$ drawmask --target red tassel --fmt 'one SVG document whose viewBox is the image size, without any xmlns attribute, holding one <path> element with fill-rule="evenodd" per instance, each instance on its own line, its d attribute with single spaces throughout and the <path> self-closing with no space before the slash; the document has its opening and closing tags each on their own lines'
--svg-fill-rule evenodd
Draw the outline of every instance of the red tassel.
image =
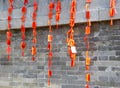
<svg viewBox="0 0 120 88">
<path fill-rule="evenodd" d="M 35 45 L 37 42 L 37 40 L 35 36 L 32 41 Z"/>
<path fill-rule="evenodd" d="M 36 29 L 33 29 L 33 35 L 35 38 L 37 34 Z"/>
<path fill-rule="evenodd" d="M 8 25 L 8 30 L 12 29 L 11 28 L 11 24 L 9 22 L 8 24 L 7 27 Z"/>
<path fill-rule="evenodd" d="M 9 46 L 7 46 L 6 51 L 9 55 L 11 51 L 11 47 Z"/>
<path fill-rule="evenodd" d="M 90 65 L 91 61 L 91 60 L 88 56 L 86 59 L 86 65 Z"/>
<path fill-rule="evenodd" d="M 86 76 L 86 82 L 89 82 L 90 80 L 90 73 L 87 73 Z"/>
<path fill-rule="evenodd" d="M 32 22 L 32 28 L 35 29 L 36 29 L 37 23 L 36 22 Z"/>
<path fill-rule="evenodd" d="M 12 19 L 11 16 L 8 16 L 8 22 L 10 23 Z"/>
<path fill-rule="evenodd" d="M 59 22 L 60 18 L 60 14 L 56 14 L 56 21 Z"/>
<path fill-rule="evenodd" d="M 12 37 L 12 33 L 9 31 L 5 34 L 7 34 L 7 38 L 11 38 Z"/>
<path fill-rule="evenodd" d="M 14 0 L 8 0 L 10 4 L 12 4 Z"/>
<path fill-rule="evenodd" d="M 25 27 L 22 23 L 21 28 L 21 32 L 24 33 L 25 33 Z"/>
<path fill-rule="evenodd" d="M 50 86 L 51 82 L 50 83 L 50 79 L 48 79 L 48 86 Z"/>
<path fill-rule="evenodd" d="M 87 43 L 88 37 L 86 36 L 84 36 L 84 42 Z"/>
<path fill-rule="evenodd" d="M 86 83 L 85 88 L 90 88 L 88 83 L 87 85 Z"/>
<path fill-rule="evenodd" d="M 49 55 L 48 55 L 50 59 L 53 55 L 52 52 L 49 52 Z"/>
<path fill-rule="evenodd" d="M 52 11 L 54 7 L 54 3 L 52 2 L 50 2 L 49 6 L 49 10 Z"/>
<path fill-rule="evenodd" d="M 22 40 L 25 40 L 26 38 L 25 34 L 23 32 L 22 36 Z"/>
<path fill-rule="evenodd" d="M 90 19 L 90 11 L 86 11 L 86 19 Z"/>
<path fill-rule="evenodd" d="M 86 3 L 91 3 L 92 0 L 86 0 Z"/>
<path fill-rule="evenodd" d="M 32 61 L 35 61 L 35 57 L 32 57 Z"/>
<path fill-rule="evenodd" d="M 6 40 L 7 45 L 11 45 L 11 40 L 9 39 Z"/>
<path fill-rule="evenodd" d="M 33 20 L 36 20 L 37 14 L 36 12 L 33 12 L 32 17 Z"/>
<path fill-rule="evenodd" d="M 48 35 L 48 42 L 52 42 L 53 38 L 53 36 L 52 35 Z"/>
<path fill-rule="evenodd" d="M 51 10 L 48 14 L 49 19 L 52 19 L 52 12 Z"/>
<path fill-rule="evenodd" d="M 24 56 L 24 50 L 22 50 L 22 56 Z"/>
<path fill-rule="evenodd" d="M 89 26 L 86 26 L 85 34 L 90 34 L 90 30 L 91 31 Z"/>
<path fill-rule="evenodd" d="M 51 46 L 51 45 L 48 41 L 48 45 L 47 49 L 50 50 Z"/>
<path fill-rule="evenodd" d="M 10 61 L 10 55 L 7 56 L 8 61 Z"/>
<path fill-rule="evenodd" d="M 21 18 L 21 21 L 24 23 L 26 19 L 27 18 L 23 15 Z"/>
<path fill-rule="evenodd" d="M 48 70 L 48 77 L 51 77 L 52 75 L 52 71 L 50 70 Z"/>
<path fill-rule="evenodd" d="M 113 6 L 113 9 L 116 5 L 116 0 L 110 0 L 110 7 L 112 8 Z"/>
<path fill-rule="evenodd" d="M 38 7 L 38 5 L 36 1 L 34 3 L 34 11 L 37 11 Z"/>
<path fill-rule="evenodd" d="M 74 67 L 75 65 L 75 61 L 73 60 L 71 60 L 71 67 Z"/>
<path fill-rule="evenodd" d="M 87 66 L 86 64 L 86 71 L 90 70 L 90 66 Z"/>
<path fill-rule="evenodd" d="M 52 66 L 52 62 L 50 58 L 48 61 L 48 66 L 51 67 Z"/>
<path fill-rule="evenodd" d="M 113 8 L 111 8 L 109 13 L 110 17 L 113 17 L 115 14 L 115 9 Z"/>
<path fill-rule="evenodd" d="M 21 44 L 21 49 L 25 49 L 26 47 L 26 43 L 22 41 Z"/>
<path fill-rule="evenodd" d="M 33 56 L 36 55 L 37 51 L 35 46 L 32 46 L 31 53 Z"/>
<path fill-rule="evenodd" d="M 22 10 L 22 14 L 26 14 L 27 10 L 26 6 L 23 6 L 21 10 Z"/>
<path fill-rule="evenodd" d="M 28 0 L 24 0 L 24 5 L 27 5 L 28 4 Z"/>
<path fill-rule="evenodd" d="M 73 19 L 70 19 L 70 26 L 73 27 L 75 23 Z"/>
<path fill-rule="evenodd" d="M 12 14 L 13 8 L 11 7 L 8 8 L 8 13 L 11 14 Z"/>
<path fill-rule="evenodd" d="M 75 7 L 76 5 L 76 0 L 73 0 L 71 4 L 71 7 Z"/>
</svg>

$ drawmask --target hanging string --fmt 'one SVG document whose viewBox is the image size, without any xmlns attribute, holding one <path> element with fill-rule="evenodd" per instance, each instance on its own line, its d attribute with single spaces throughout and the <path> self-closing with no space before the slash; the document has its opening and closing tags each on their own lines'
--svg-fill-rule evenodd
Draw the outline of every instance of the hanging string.
<svg viewBox="0 0 120 88">
<path fill-rule="evenodd" d="M 49 6 L 49 10 L 48 17 L 49 18 L 48 21 L 49 28 L 48 41 L 48 47 L 47 47 L 49 51 L 48 54 L 48 84 L 50 87 L 51 82 L 50 78 L 52 77 L 52 68 L 51 70 L 52 64 L 52 59 L 53 55 L 52 50 L 52 42 L 53 38 L 52 31 L 51 20 L 53 16 L 54 2 L 51 1 L 53 0 L 50 0 Z"/>
<path fill-rule="evenodd" d="M 86 54 L 85 52 L 86 60 L 85 64 L 86 70 L 86 83 L 85 88 L 90 88 L 89 85 L 90 80 L 90 76 L 91 76 L 89 72 L 90 68 L 91 59 L 89 55 L 89 48 L 90 50 L 89 41 L 89 36 L 91 32 L 91 23 L 90 19 L 91 15 L 90 17 L 90 12 L 89 8 L 90 6 L 91 0 L 86 0 L 85 8 L 86 10 L 86 14 L 87 26 L 85 28 L 85 35 L 84 40 L 86 47 Z"/>
<path fill-rule="evenodd" d="M 56 28 L 58 28 L 58 23 L 60 20 L 61 7 L 61 2 L 62 1 L 58 0 L 56 4 Z"/>
<path fill-rule="evenodd" d="M 11 44 L 12 32 L 10 31 L 11 27 L 11 23 L 12 17 L 11 17 L 13 10 L 13 4 L 14 0 L 8 0 L 9 5 L 8 10 L 8 16 L 7 21 L 8 19 L 8 26 L 7 24 L 8 31 L 6 33 L 7 38 L 6 42 L 7 46 L 6 50 L 7 54 L 7 59 L 10 60 L 11 48 Z"/>
<path fill-rule="evenodd" d="M 68 54 L 70 55 L 71 63 L 71 67 L 74 67 L 75 66 L 76 54 L 77 53 L 76 46 L 74 38 L 74 30 L 73 30 L 75 23 L 76 7 L 76 0 L 72 0 L 71 4 L 70 13 L 70 21 L 69 26 L 70 24 L 70 29 L 67 33 L 67 38 L 66 38 L 68 49 Z"/>
<path fill-rule="evenodd" d="M 21 21 L 22 22 L 21 27 L 21 31 L 22 37 L 21 46 L 20 44 L 21 48 L 21 51 L 22 49 L 21 55 L 24 56 L 24 51 L 26 47 L 26 45 L 25 38 L 26 40 L 25 31 L 26 33 L 25 25 L 26 17 L 27 9 L 26 5 L 28 4 L 28 0 L 24 0 L 24 4 L 22 8 L 21 9 L 22 14 Z"/>
<path fill-rule="evenodd" d="M 109 16 L 111 17 L 110 20 L 110 25 L 113 25 L 113 21 L 112 17 L 116 16 L 114 15 L 117 14 L 117 11 L 115 7 L 116 7 L 116 0 L 110 0 L 110 5 Z"/>
<path fill-rule="evenodd" d="M 32 59 L 32 61 L 35 61 L 35 58 L 37 51 L 36 47 L 37 39 L 36 37 L 37 33 L 36 29 L 37 25 L 36 19 L 37 15 L 38 5 L 36 1 L 37 0 L 34 0 L 33 9 L 32 17 L 33 23 L 32 21 L 33 34 L 33 38 L 32 39 L 33 45 L 31 49 Z"/>
</svg>

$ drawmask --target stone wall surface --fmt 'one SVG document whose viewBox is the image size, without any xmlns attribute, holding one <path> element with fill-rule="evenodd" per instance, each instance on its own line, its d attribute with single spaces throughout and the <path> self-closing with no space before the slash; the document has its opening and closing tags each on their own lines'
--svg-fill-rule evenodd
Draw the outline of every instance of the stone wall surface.
<svg viewBox="0 0 120 88">
<path fill-rule="evenodd" d="M 109 13 L 109 4 L 110 0 L 92 0 L 92 2 L 90 6 L 91 16 L 91 21 L 101 21 L 110 20 Z M 48 10 L 49 0 L 37 0 L 37 1 L 39 5 L 38 11 L 37 16 L 38 14 L 37 21 L 37 26 L 41 27 L 42 26 L 47 26 L 48 20 Z M 21 8 L 23 5 L 23 0 L 14 0 L 14 10 L 12 16 L 13 19 L 11 23 L 12 25 L 12 29 L 20 28 L 21 26 L 21 21 L 20 19 L 22 14 L 21 13 Z M 8 15 L 7 11 L 8 5 L 7 0 L 0 0 L 0 30 L 6 30 L 7 28 L 7 15 Z M 70 5 L 71 0 L 61 0 L 62 4 L 61 20 L 60 20 L 59 24 L 64 25 L 62 24 L 67 24 L 69 23 L 69 19 Z M 81 23 L 86 22 L 85 15 L 85 0 L 75 0 L 77 1 L 77 5 L 76 10 L 77 8 L 76 17 L 76 18 L 75 22 L 77 23 Z M 26 17 L 27 16 L 25 24 L 26 27 L 29 28 L 31 27 L 32 21 L 33 4 L 33 0 L 29 0 L 29 2 L 27 6 L 28 7 L 27 9 L 27 13 Z M 113 19 L 120 19 L 120 0 L 116 0 L 116 5 L 117 13 Z M 53 16 L 52 25 L 55 25 L 55 19 Z M 55 14 L 55 9 L 54 11 L 54 16 Z"/>
<path fill-rule="evenodd" d="M 76 66 L 73 68 L 70 67 L 70 59 L 67 53 L 67 45 L 65 40 L 66 36 L 66 33 L 69 29 L 69 25 L 65 25 L 59 26 L 59 29 L 56 29 L 56 27 L 53 27 L 53 53 L 52 64 L 53 64 L 52 68 L 53 72 L 52 83 L 50 87 L 48 87 L 47 82 L 47 72 L 48 68 L 47 63 L 48 52 L 46 48 L 47 48 L 47 41 L 48 27 L 38 27 L 37 30 L 37 40 L 38 38 L 37 47 L 37 57 L 35 62 L 34 63 L 31 59 L 32 57 L 30 51 L 32 44 L 32 29 L 26 29 L 26 34 L 27 38 L 26 39 L 27 47 L 25 51 L 25 55 L 23 58 L 21 55 L 20 43 L 21 41 L 21 33 L 19 29 L 13 30 L 12 31 L 13 35 L 12 40 L 12 52 L 11 57 L 12 57 L 10 61 L 7 60 L 6 55 L 6 31 L 0 31 L 0 88 L 84 88 L 85 82 L 85 52 L 86 48 L 84 43 L 83 40 L 84 35 L 84 31 L 86 24 L 82 24 L 78 23 L 80 24 L 76 24 L 74 29 L 75 31 L 75 40 L 77 45 L 77 49 L 78 53 L 77 52 Z M 92 23 L 90 39 L 90 56 L 92 60 L 91 65 L 91 71 L 90 69 L 91 77 L 90 88 L 120 88 L 120 20 L 115 20 L 113 26 L 109 26 L 109 22 L 108 21 L 104 22 L 96 22 Z"/>
</svg>

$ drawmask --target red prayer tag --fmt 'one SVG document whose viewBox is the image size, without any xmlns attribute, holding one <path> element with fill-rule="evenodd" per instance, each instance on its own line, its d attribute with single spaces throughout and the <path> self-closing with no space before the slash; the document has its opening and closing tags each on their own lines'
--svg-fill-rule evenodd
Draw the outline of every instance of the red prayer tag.
<svg viewBox="0 0 120 88">
<path fill-rule="evenodd" d="M 32 17 L 33 20 L 36 20 L 37 14 L 36 12 L 33 12 Z"/>
<path fill-rule="evenodd" d="M 32 55 L 36 55 L 36 51 L 37 51 L 35 46 L 32 46 L 31 53 Z"/>
<path fill-rule="evenodd" d="M 11 7 L 8 8 L 8 13 L 11 14 L 12 14 L 13 8 Z"/>
<path fill-rule="evenodd" d="M 10 54 L 11 50 L 11 47 L 9 46 L 8 45 L 6 50 L 7 54 Z"/>
<path fill-rule="evenodd" d="M 28 0 L 24 0 L 24 5 L 27 5 L 28 4 Z"/>
<path fill-rule="evenodd" d="M 91 59 L 88 57 L 86 57 L 86 65 L 90 65 Z"/>
<path fill-rule="evenodd" d="M 7 45 L 11 45 L 11 40 L 9 39 L 6 40 Z"/>
<path fill-rule="evenodd" d="M 52 42 L 53 38 L 53 36 L 52 35 L 48 35 L 48 42 Z"/>
<path fill-rule="evenodd" d="M 85 34 L 90 34 L 90 30 L 91 31 L 89 26 L 86 26 L 85 30 Z"/>
<path fill-rule="evenodd" d="M 51 77 L 52 75 L 52 71 L 50 70 L 48 70 L 48 77 Z"/>
<path fill-rule="evenodd" d="M 21 44 L 21 49 L 25 49 L 26 47 L 26 43 L 22 41 Z"/>
<path fill-rule="evenodd" d="M 26 14 L 27 10 L 26 6 L 23 6 L 21 10 L 22 10 L 22 14 Z"/>
<path fill-rule="evenodd" d="M 21 18 L 21 21 L 24 23 L 26 19 L 27 18 L 23 15 Z"/>
<path fill-rule="evenodd" d="M 86 11 L 86 19 L 90 19 L 90 11 Z"/>
<path fill-rule="evenodd" d="M 74 67 L 75 65 L 75 61 L 73 60 L 71 60 L 71 67 Z"/>
<path fill-rule="evenodd" d="M 12 34 L 9 30 L 7 33 L 7 38 L 11 38 L 12 36 Z"/>
<path fill-rule="evenodd" d="M 86 83 L 85 88 L 90 88 L 88 83 L 87 85 Z"/>
<path fill-rule="evenodd" d="M 36 58 L 34 57 L 32 57 L 32 61 L 35 61 Z"/>
<path fill-rule="evenodd" d="M 37 11 L 38 7 L 38 5 L 36 1 L 34 3 L 34 11 Z"/>
<path fill-rule="evenodd" d="M 32 28 L 35 29 L 36 29 L 37 23 L 36 22 L 32 22 Z"/>
<path fill-rule="evenodd" d="M 11 16 L 8 16 L 8 22 L 11 22 L 12 19 Z"/>
<path fill-rule="evenodd" d="M 92 0 L 86 0 L 87 3 L 91 3 Z"/>
<path fill-rule="evenodd" d="M 89 82 L 90 80 L 90 73 L 87 73 L 86 76 L 86 82 Z"/>
<path fill-rule="evenodd" d="M 60 18 L 60 14 L 56 14 L 56 21 L 59 22 Z"/>
<path fill-rule="evenodd" d="M 112 8 L 110 10 L 110 17 L 113 17 L 115 14 L 115 10 L 116 9 Z"/>
</svg>

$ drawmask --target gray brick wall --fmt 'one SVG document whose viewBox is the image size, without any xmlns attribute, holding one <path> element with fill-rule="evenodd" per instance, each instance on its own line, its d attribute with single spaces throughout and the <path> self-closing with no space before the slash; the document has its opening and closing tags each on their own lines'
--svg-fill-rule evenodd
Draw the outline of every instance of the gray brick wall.
<svg viewBox="0 0 120 88">
<path fill-rule="evenodd" d="M 25 57 L 21 57 L 21 51 L 20 46 L 21 38 L 21 34 L 20 30 L 12 30 L 13 35 L 12 40 L 12 59 L 11 61 L 7 61 L 5 50 L 6 46 L 6 42 L 5 41 L 6 37 L 5 35 L 6 31 L 0 31 L 0 88 L 84 88 L 85 82 L 85 45 L 83 41 L 85 24 L 76 24 L 75 29 L 75 40 L 77 44 L 77 49 L 78 53 L 77 54 L 76 66 L 72 69 L 69 64 L 70 63 L 70 59 L 67 53 L 67 46 L 65 41 L 66 35 L 66 33 L 69 29 L 69 25 L 65 25 L 61 26 L 57 30 L 54 26 L 53 29 L 53 59 L 53 64 L 52 68 L 53 72 L 53 77 L 51 78 L 52 82 L 51 87 L 47 87 L 47 68 L 48 70 L 47 61 L 47 41 L 48 27 L 38 28 L 37 31 L 38 32 L 37 37 L 38 41 L 37 46 L 37 60 L 34 62 L 31 61 L 32 55 L 31 57 L 30 51 L 32 44 L 31 39 L 32 41 L 32 29 L 27 29 L 26 35 L 27 37 L 26 41 L 27 45 L 27 47 L 25 51 Z M 113 26 L 109 26 L 109 22 L 100 22 L 92 23 L 92 28 L 90 38 L 90 56 L 92 60 L 91 71 L 90 69 L 91 77 L 90 88 L 120 88 L 120 20 L 116 20 Z"/>
</svg>

